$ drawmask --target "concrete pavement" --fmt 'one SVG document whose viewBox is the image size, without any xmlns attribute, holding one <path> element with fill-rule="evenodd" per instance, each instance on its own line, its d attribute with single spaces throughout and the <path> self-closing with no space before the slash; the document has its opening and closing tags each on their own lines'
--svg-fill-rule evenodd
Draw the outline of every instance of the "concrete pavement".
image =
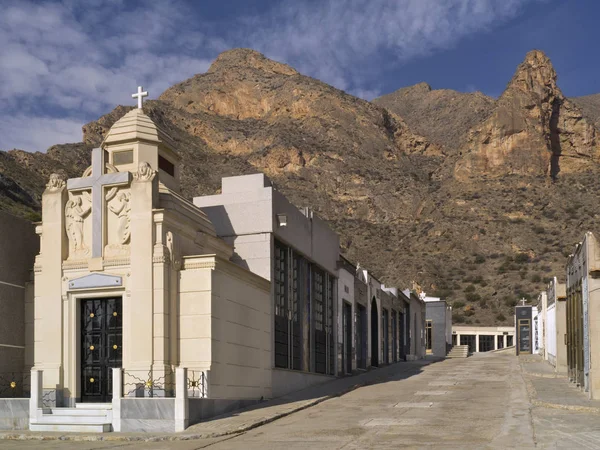
<svg viewBox="0 0 600 450">
<path fill-rule="evenodd" d="M 163 439 L 179 439 L 154 442 L 128 441 L 0 440 L 0 449 L 103 449 L 107 448 L 138 449 L 284 449 L 288 450 L 311 448 L 329 449 L 408 448 L 477 449 L 534 448 L 571 449 L 600 449 L 600 403 L 589 400 L 563 377 L 556 377 L 547 363 L 534 356 L 518 358 L 510 352 L 495 352 L 462 359 L 454 359 L 438 362 L 422 361 L 401 363 L 365 373 L 357 377 L 340 379 L 277 401 L 267 402 L 258 408 L 196 426 L 180 435 L 156 437 Z M 118 437 L 116 433 L 102 436 L 106 438 Z M 28 435 L 27 439 L 44 437 Z M 140 436 L 120 436 L 134 439 Z"/>
</svg>

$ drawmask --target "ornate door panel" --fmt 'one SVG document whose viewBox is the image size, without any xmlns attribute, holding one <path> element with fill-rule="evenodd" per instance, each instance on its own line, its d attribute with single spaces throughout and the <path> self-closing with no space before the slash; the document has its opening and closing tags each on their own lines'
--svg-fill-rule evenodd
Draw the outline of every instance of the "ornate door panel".
<svg viewBox="0 0 600 450">
<path fill-rule="evenodd" d="M 122 318 L 121 298 L 87 299 L 81 301 L 81 402 L 110 402 L 112 398 L 112 368 L 121 367 L 122 363 Z"/>
</svg>

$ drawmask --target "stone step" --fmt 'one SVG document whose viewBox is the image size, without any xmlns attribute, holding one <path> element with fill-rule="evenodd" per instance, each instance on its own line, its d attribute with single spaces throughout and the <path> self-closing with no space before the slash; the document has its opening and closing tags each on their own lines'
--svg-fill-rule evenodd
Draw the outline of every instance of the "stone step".
<svg viewBox="0 0 600 450">
<path fill-rule="evenodd" d="M 95 410 L 102 409 L 106 410 L 108 409 L 112 409 L 112 403 L 77 403 L 74 408 L 81 409 L 91 409 Z"/>
<path fill-rule="evenodd" d="M 59 415 L 45 414 L 35 423 L 42 424 L 70 424 L 93 425 L 103 424 L 110 423 L 112 418 L 107 417 L 106 415 L 102 416 L 91 416 L 69 415 Z"/>
<path fill-rule="evenodd" d="M 95 433 L 111 432 L 112 427 L 110 423 L 96 424 L 90 424 L 64 423 L 60 424 L 30 423 L 30 431 L 57 432 L 72 432 Z"/>
<path fill-rule="evenodd" d="M 113 410 L 100 409 L 74 408 L 52 408 L 49 410 L 45 410 L 44 413 L 45 415 L 66 416 L 99 416 L 106 417 Z"/>
</svg>

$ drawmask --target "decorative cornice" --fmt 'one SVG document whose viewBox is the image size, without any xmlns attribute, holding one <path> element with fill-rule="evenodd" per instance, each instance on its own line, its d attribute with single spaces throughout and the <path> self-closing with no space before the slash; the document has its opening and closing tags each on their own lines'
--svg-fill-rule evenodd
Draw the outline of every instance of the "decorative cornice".
<svg viewBox="0 0 600 450">
<path fill-rule="evenodd" d="M 122 257 L 118 258 L 108 258 L 104 260 L 104 267 L 125 266 L 130 265 L 130 258 L 128 257 Z"/>
<path fill-rule="evenodd" d="M 168 256 L 162 255 L 155 255 L 153 258 L 153 263 L 158 264 L 170 264 L 170 259 Z"/>
<path fill-rule="evenodd" d="M 67 260 L 62 263 L 63 270 L 84 269 L 88 267 L 88 263 L 87 260 Z"/>
<path fill-rule="evenodd" d="M 214 270 L 216 267 L 216 262 L 214 258 L 209 260 L 202 260 L 198 261 L 192 260 L 188 260 L 184 259 L 182 266 L 182 270 L 205 269 L 210 269 Z"/>
</svg>

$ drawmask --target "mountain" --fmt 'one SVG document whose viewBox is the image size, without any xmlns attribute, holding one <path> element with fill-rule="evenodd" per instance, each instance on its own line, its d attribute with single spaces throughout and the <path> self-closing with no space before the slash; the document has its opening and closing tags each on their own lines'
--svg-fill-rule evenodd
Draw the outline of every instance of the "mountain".
<svg viewBox="0 0 600 450">
<path fill-rule="evenodd" d="M 590 117 L 590 107 L 564 97 L 556 84 L 556 75 L 549 60 L 540 52 L 529 53 L 498 101 L 477 93 L 462 94 L 447 90 L 433 90 L 426 84 L 409 87 L 367 103 L 247 48 L 222 52 L 205 74 L 199 74 L 166 90 L 156 101 L 147 101 L 143 110 L 173 137 L 182 158 L 182 192 L 187 197 L 218 192 L 221 177 L 264 171 L 294 204 L 310 206 L 340 233 L 344 255 L 375 272 L 387 285 L 410 286 L 415 279 L 429 295 L 441 295 L 454 304 L 456 322 L 509 324 L 516 298 L 536 296 L 550 276 L 563 273 L 565 257 L 586 230 L 594 230 L 600 210 L 596 130 Z M 100 144 L 112 124 L 132 108 L 120 106 L 99 119 L 84 126 L 82 143 L 53 146 L 47 153 L 0 152 L 0 207 L 32 218 L 39 213 L 40 196 L 50 172 L 61 171 L 70 176 L 79 176 L 89 163 L 90 149 Z M 561 173 L 553 180 L 547 166 L 554 155 L 560 164 Z M 558 138 L 560 152 L 553 146 Z"/>
<path fill-rule="evenodd" d="M 435 143 L 451 151 L 461 148 L 468 131 L 491 113 L 495 105 L 495 100 L 479 92 L 469 93 L 463 93 L 446 89 L 433 90 L 427 83 L 422 82 L 413 86 L 402 88 L 392 93 L 380 97 L 373 100 L 374 103 L 384 107 L 403 118 L 409 127 Z"/>
</svg>

